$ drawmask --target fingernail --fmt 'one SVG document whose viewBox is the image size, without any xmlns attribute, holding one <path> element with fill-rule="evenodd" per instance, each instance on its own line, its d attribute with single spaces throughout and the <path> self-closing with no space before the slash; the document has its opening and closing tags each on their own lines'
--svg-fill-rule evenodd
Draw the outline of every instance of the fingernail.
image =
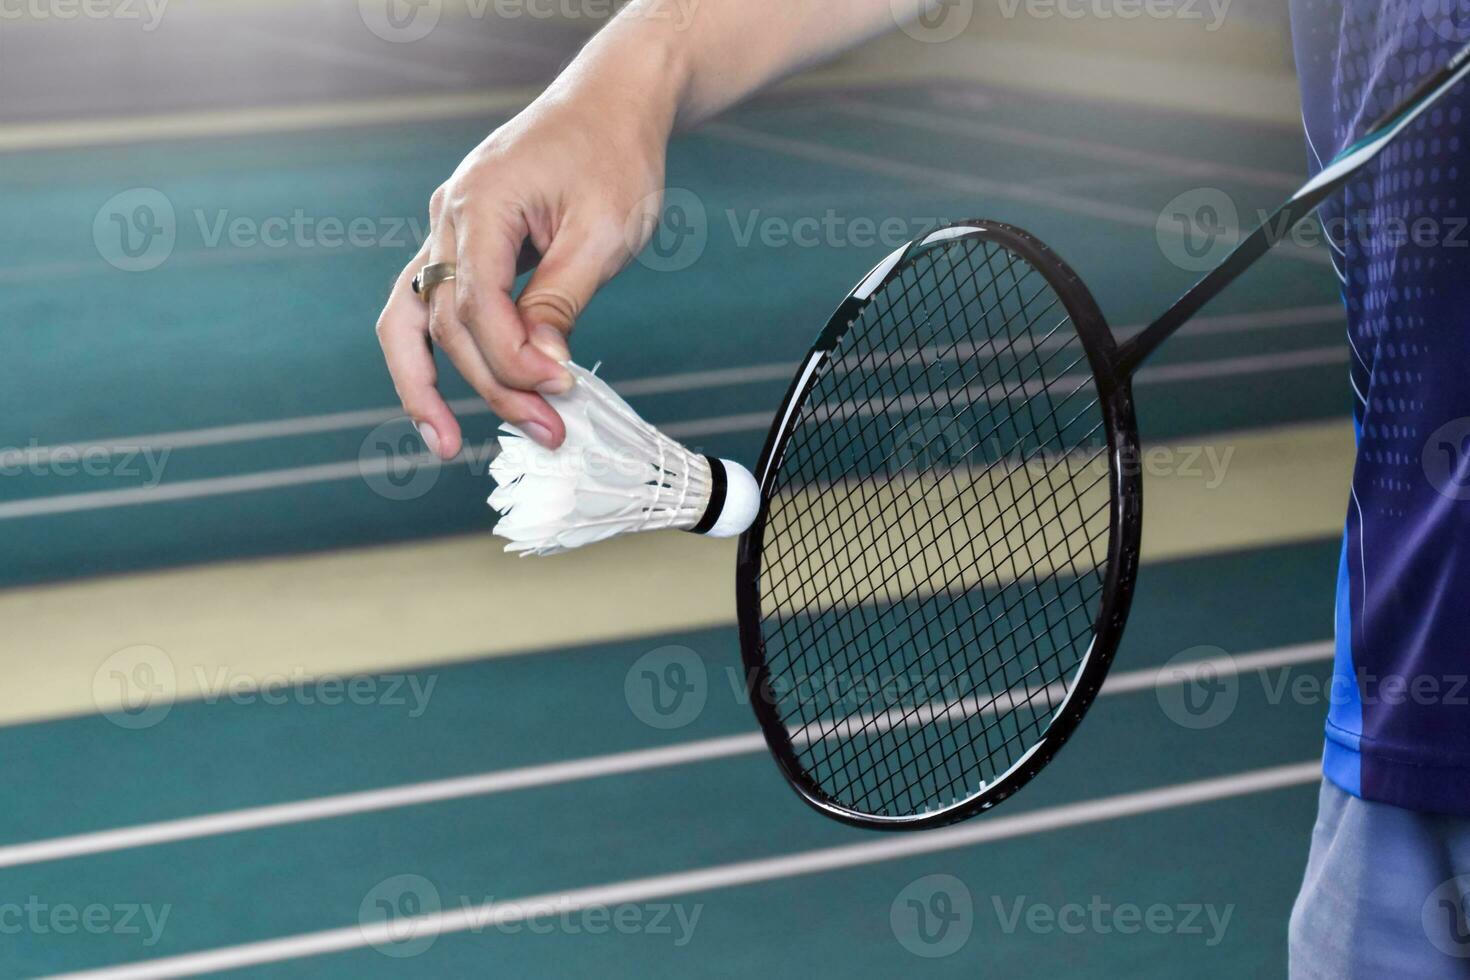
<svg viewBox="0 0 1470 980">
<path fill-rule="evenodd" d="M 570 360 L 570 353 L 563 333 L 550 325 L 543 324 L 534 327 L 531 333 L 531 341 L 540 351 L 559 363 Z"/>
<path fill-rule="evenodd" d="M 441 444 L 436 430 L 429 424 L 424 422 L 422 423 L 415 423 L 415 427 L 425 445 L 431 453 L 438 457 Z"/>
<path fill-rule="evenodd" d="M 564 335 L 555 328 L 544 324 L 534 327 L 531 334 L 531 343 L 545 355 L 560 364 L 570 360 L 570 354 Z M 569 372 L 562 368 L 555 376 L 544 380 L 536 385 L 536 390 L 543 395 L 561 395 L 571 390 L 574 382 Z"/>
<path fill-rule="evenodd" d="M 519 424 L 519 428 L 528 436 L 539 444 L 549 449 L 553 447 L 553 433 L 545 426 L 535 421 L 528 421 Z"/>
<path fill-rule="evenodd" d="M 559 375 L 537 384 L 535 390 L 542 395 L 562 395 L 570 391 L 574 383 L 570 374 L 563 370 Z"/>
</svg>

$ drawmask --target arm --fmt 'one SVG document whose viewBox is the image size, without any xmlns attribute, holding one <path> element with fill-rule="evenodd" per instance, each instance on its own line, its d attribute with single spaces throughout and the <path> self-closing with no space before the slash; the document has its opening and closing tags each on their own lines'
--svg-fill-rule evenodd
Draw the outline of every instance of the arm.
<svg viewBox="0 0 1470 980">
<path fill-rule="evenodd" d="M 605 61 L 615 63 L 630 52 L 641 49 L 665 51 L 678 84 L 671 92 L 681 126 L 698 124 L 780 78 L 820 62 L 897 25 L 896 15 L 917 16 L 922 0 L 745 0 L 635 0 L 584 51 L 588 67 L 595 69 Z M 572 83 L 583 59 L 578 58 L 563 77 Z"/>
<path fill-rule="evenodd" d="M 564 436 L 562 421 L 541 395 L 567 390 L 567 336 L 595 291 L 632 259 L 654 227 L 661 207 L 666 143 L 676 125 L 695 125 L 783 75 L 822 60 L 895 24 L 895 13 L 916 14 L 923 0 L 634 0 L 596 36 L 536 101 L 477 146 L 430 199 L 430 239 L 398 277 L 378 325 L 378 335 L 401 402 L 433 452 L 448 459 L 461 449 L 461 428 L 439 392 L 429 337 L 497 414 L 546 446 L 558 446 Z M 437 287 L 428 306 L 410 290 L 412 276 L 429 262 L 455 262 L 456 278 Z M 540 256 L 538 268 L 517 301 L 511 298 L 518 252 L 528 239 Z"/>
</svg>

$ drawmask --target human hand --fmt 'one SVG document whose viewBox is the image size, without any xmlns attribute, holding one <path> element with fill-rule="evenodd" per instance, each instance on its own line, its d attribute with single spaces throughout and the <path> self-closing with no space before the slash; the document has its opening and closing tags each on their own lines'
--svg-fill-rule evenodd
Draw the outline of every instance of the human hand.
<svg viewBox="0 0 1470 980">
<path fill-rule="evenodd" d="M 545 446 L 555 449 L 565 437 L 564 424 L 542 395 L 562 393 L 570 386 L 568 335 L 594 293 L 635 255 L 653 229 L 661 204 L 665 151 L 673 114 L 654 111 L 634 93 L 598 92 L 574 88 L 552 91 L 497 130 L 470 154 L 430 199 L 430 234 L 425 245 L 398 277 L 376 329 L 401 402 L 431 451 L 445 460 L 457 454 L 463 441 L 459 424 L 438 389 L 431 339 L 496 414 Z M 413 277 L 426 263 L 453 262 L 456 277 L 433 288 L 427 303 L 410 288 Z M 517 300 L 510 295 L 516 276 L 539 257 L 535 272 Z"/>
</svg>

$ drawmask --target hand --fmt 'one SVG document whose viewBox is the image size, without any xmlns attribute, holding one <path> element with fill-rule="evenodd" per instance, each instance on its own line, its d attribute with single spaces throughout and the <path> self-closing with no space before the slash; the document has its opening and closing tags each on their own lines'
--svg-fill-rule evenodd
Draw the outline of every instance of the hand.
<svg viewBox="0 0 1470 980">
<path fill-rule="evenodd" d="M 567 336 L 594 293 L 629 261 L 651 233 L 660 208 L 665 151 L 673 114 L 653 111 L 635 92 L 551 91 L 485 139 L 431 197 L 429 240 L 398 277 L 376 329 L 404 411 L 413 420 L 430 451 L 447 460 L 460 452 L 462 438 L 459 424 L 436 386 L 437 376 L 430 338 L 496 414 L 548 448 L 559 446 L 566 433 L 561 419 L 541 395 L 563 393 L 570 387 Z M 411 288 L 412 276 L 428 263 L 455 262 L 456 278 L 436 286 L 427 305 Z M 510 297 L 523 248 L 540 262 L 517 301 Z"/>
</svg>

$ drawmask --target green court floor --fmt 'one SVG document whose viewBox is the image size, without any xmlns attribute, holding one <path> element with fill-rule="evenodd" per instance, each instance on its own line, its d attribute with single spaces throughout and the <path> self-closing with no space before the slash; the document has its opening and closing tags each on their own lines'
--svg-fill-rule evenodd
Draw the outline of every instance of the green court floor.
<svg viewBox="0 0 1470 980">
<path fill-rule="evenodd" d="M 10 243 L 0 270 L 0 337 L 26 364 L 9 375 L 1 447 L 56 461 L 57 447 L 142 446 L 134 471 L 66 474 L 38 465 L 0 479 L 5 587 L 486 531 L 484 457 L 425 471 L 426 489 L 404 498 L 370 475 L 386 454 L 413 454 L 371 331 L 387 282 L 410 256 L 426 196 L 496 119 L 463 120 L 27 152 L 0 161 L 0 227 Z M 244 695 L 176 704 L 160 723 L 132 731 L 99 714 L 0 728 L 7 805 L 0 812 L 0 975 L 25 976 L 128 964 L 348 927 L 438 904 L 449 909 L 887 840 L 827 822 L 798 803 L 763 752 L 749 751 L 317 820 L 46 859 L 9 859 L 16 845 L 295 801 L 721 739 L 752 732 L 733 628 L 657 635 L 401 672 L 401 697 L 336 705 Z M 1056 764 L 987 821 L 1031 814 L 1038 822 L 1000 840 L 836 867 L 789 868 L 752 883 L 695 885 L 673 897 L 611 903 L 628 927 L 474 928 L 411 944 L 293 957 L 240 975 L 294 977 L 477 976 L 1228 977 L 1282 975 L 1287 913 L 1304 863 L 1316 795 L 1311 780 L 1046 831 L 1047 815 L 1071 805 L 1314 760 L 1326 701 L 1301 695 L 1328 674 L 1320 656 L 1220 680 L 1233 706 L 1196 727 L 1166 673 L 1102 700 Z M 1297 132 L 957 83 L 815 91 L 769 98 L 673 145 L 668 176 L 704 239 L 691 253 L 672 238 L 611 285 L 582 318 L 573 351 L 631 392 L 633 405 L 701 450 L 754 460 L 765 427 L 731 420 L 774 410 L 793 364 L 846 288 L 893 246 L 867 230 L 981 216 L 1023 224 L 1064 251 L 1117 327 L 1142 323 L 1191 281 L 1149 220 L 1177 196 L 1204 187 L 1224 190 L 1246 219 L 1279 200 L 1303 161 Z M 1161 440 L 1343 417 L 1349 407 L 1335 277 L 1323 252 L 1288 247 L 1260 264 L 1159 357 L 1198 371 L 1138 385 L 1142 429 Z M 1146 566 L 1116 672 L 1150 674 L 1174 658 L 1243 655 L 1329 639 L 1337 543 L 1326 540 Z M 662 730 L 641 719 L 626 686 L 640 656 L 669 644 L 689 648 L 707 670 L 704 708 L 687 726 Z M 116 195 L 155 191 L 176 219 L 167 257 L 145 275 L 97 244 L 93 223 Z M 363 245 L 215 241 L 221 221 L 294 216 L 366 222 L 378 239 Z M 930 875 L 953 876 L 947 895 L 969 902 L 968 935 L 953 951 L 903 932 L 907 890 Z M 7 926 L 7 909 L 28 903 L 46 908 L 135 908 L 139 930 Z M 1129 929 L 1122 907 L 1169 909 L 1174 927 Z M 1113 909 L 1078 931 L 1044 921 L 1075 905 Z M 818 245 L 783 240 L 801 219 L 825 222 Z M 468 414 L 466 444 L 484 447 L 495 420 Z M 709 385 L 690 373 L 742 368 L 731 382 Z M 470 395 L 445 366 L 450 398 Z M 1229 916 L 1215 935 L 1203 910 Z M 45 274 L 47 294 L 19 285 Z M 1178 925 L 1193 908 L 1203 931 Z M 153 936 L 145 913 L 167 916 Z"/>
</svg>

